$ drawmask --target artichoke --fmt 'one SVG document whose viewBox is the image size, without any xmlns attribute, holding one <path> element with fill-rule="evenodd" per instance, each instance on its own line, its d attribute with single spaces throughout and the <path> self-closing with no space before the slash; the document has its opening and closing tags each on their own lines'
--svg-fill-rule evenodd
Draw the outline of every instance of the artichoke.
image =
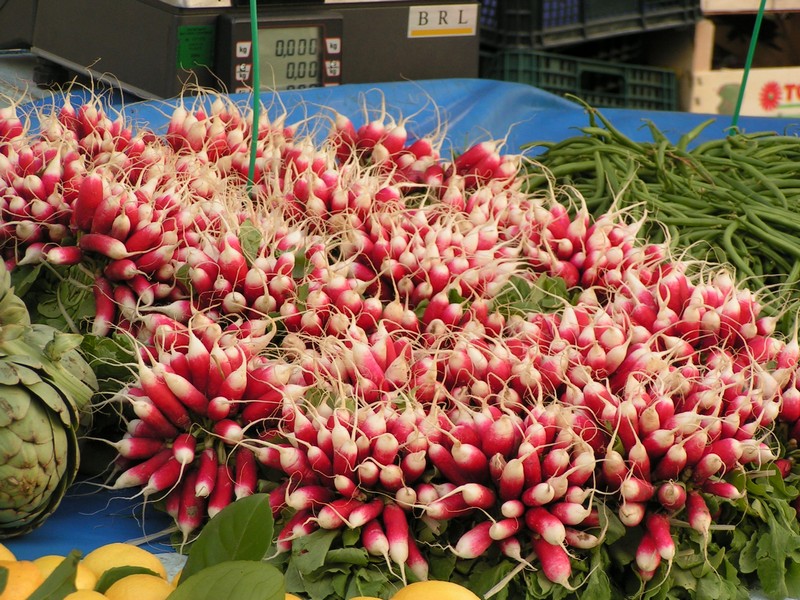
<svg viewBox="0 0 800 600">
<path fill-rule="evenodd" d="M 24 302 L 13 293 L 9 274 L 0 261 L 0 538 L 18 536 L 38 527 L 57 508 L 67 489 L 75 479 L 79 464 L 78 430 L 86 420 L 97 383 L 94 373 L 78 349 L 82 339 L 80 335 L 65 333 L 47 325 L 31 323 Z"/>
</svg>

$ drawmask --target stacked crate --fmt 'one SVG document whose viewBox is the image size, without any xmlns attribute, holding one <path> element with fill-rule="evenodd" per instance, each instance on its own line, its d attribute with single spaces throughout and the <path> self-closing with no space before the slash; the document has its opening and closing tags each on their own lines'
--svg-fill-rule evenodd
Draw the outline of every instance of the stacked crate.
<svg viewBox="0 0 800 600">
<path fill-rule="evenodd" d="M 675 71 L 638 63 L 642 54 L 642 35 L 651 31 L 692 26 L 700 17 L 699 0 L 483 0 L 481 10 L 481 75 L 485 78 L 528 83 L 549 92 L 574 95 L 594 106 L 658 110 L 675 110 L 679 107 Z"/>
</svg>

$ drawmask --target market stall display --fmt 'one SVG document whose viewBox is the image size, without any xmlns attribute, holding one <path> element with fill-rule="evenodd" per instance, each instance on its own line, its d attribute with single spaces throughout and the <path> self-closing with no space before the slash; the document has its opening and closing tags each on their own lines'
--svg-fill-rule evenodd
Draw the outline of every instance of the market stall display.
<svg viewBox="0 0 800 600">
<path fill-rule="evenodd" d="M 424 85 L 428 97 L 419 102 L 421 83 L 381 87 L 382 101 L 360 112 L 371 87 L 343 88 L 336 106 L 336 91 L 281 96 L 261 122 L 256 171 L 247 170 L 248 111 L 229 96 L 127 107 L 118 116 L 92 99 L 36 106 L 36 127 L 28 129 L 6 116 L 6 173 L 12 173 L 4 190 L 38 209 L 14 214 L 4 257 L 37 318 L 76 325 L 92 365 L 130 366 L 128 381 L 100 377 L 108 402 L 127 422 L 109 441 L 120 456 L 110 486 L 141 491 L 141 499 L 160 503 L 177 527 L 176 546 L 187 543 L 222 506 L 260 491 L 270 493 L 288 591 L 315 597 L 388 596 L 400 583 L 428 577 L 455 580 L 491 597 L 568 597 L 572 593 L 656 597 L 680 586 L 699 597 L 712 588 L 719 597 L 741 597 L 748 585 L 761 585 L 771 597 L 786 597 L 793 589 L 797 528 L 789 449 L 797 416 L 786 409 L 796 395 L 797 341 L 774 330 L 774 318 L 763 313 L 759 294 L 737 284 L 728 265 L 687 261 L 667 244 L 643 238 L 639 223 L 623 211 L 590 216 L 581 195 L 554 182 L 535 191 L 527 188 L 529 160 L 516 150 L 543 137 L 564 137 L 586 118 L 581 107 L 518 86 L 461 81 Z M 687 115 L 663 115 L 663 128 L 689 131 Z M 35 193 L 55 171 L 60 198 Z M 40 213 L 52 216 L 30 237 L 21 236 Z M 789 127 L 789 122 L 744 120 L 741 124 Z M 544 109 L 528 111 L 532 98 L 543 99 Z M 701 135 L 719 135 L 725 127 L 715 124 Z M 392 111 L 413 99 L 418 110 Z M 496 111 L 506 101 L 520 112 Z M 39 204 L 59 200 L 52 213 Z M 487 118 L 470 120 L 473 108 Z"/>
</svg>

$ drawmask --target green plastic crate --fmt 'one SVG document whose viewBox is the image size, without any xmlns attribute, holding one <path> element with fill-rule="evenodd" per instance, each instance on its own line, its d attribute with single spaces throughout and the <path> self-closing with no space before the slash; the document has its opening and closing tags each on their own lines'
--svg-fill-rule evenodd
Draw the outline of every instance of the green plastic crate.
<svg viewBox="0 0 800 600">
<path fill-rule="evenodd" d="M 701 14 L 699 0 L 482 0 L 480 18 L 482 44 L 496 50 L 513 47 L 543 49 L 574 44 L 590 40 L 691 24 L 696 22 Z"/>
<path fill-rule="evenodd" d="M 521 49 L 508 49 L 491 56 L 485 56 L 482 66 L 482 78 L 524 83 L 558 95 L 571 94 L 598 108 L 607 107 L 673 111 L 678 109 L 678 89 L 676 73 L 668 69 L 587 59 L 535 50 Z"/>
</svg>

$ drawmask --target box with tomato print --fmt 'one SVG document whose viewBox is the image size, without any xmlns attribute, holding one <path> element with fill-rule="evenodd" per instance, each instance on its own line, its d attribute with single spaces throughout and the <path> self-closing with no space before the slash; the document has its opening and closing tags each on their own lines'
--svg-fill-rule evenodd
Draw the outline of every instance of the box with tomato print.
<svg viewBox="0 0 800 600">
<path fill-rule="evenodd" d="M 745 59 L 753 29 L 752 15 L 735 17 L 705 19 L 698 23 L 695 32 L 689 111 L 697 113 L 734 114 L 744 76 Z M 800 12 L 795 14 L 769 15 L 764 19 L 754 52 L 752 67 L 748 74 L 739 114 L 751 116 L 790 117 L 800 116 Z"/>
</svg>

